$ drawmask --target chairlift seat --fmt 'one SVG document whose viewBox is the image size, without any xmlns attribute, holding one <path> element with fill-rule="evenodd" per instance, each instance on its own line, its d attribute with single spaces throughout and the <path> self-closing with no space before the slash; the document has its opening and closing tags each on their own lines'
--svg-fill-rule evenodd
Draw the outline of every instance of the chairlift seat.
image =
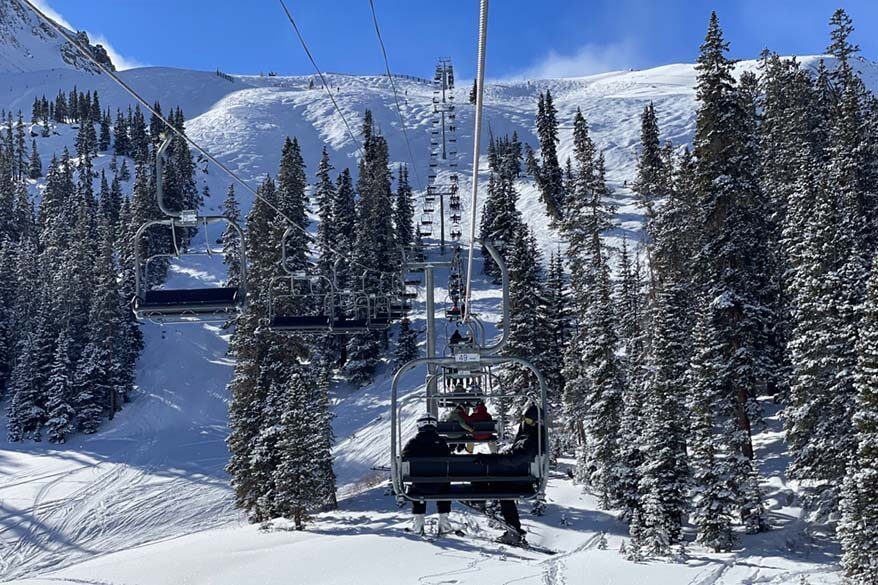
<svg viewBox="0 0 878 585">
<path fill-rule="evenodd" d="M 518 455 L 498 454 L 462 454 L 443 457 L 421 457 L 403 458 L 403 481 L 421 483 L 465 482 L 472 483 L 519 483 L 524 484 L 537 482 L 541 467 L 539 457 L 527 458 Z"/>
<path fill-rule="evenodd" d="M 159 317 L 225 313 L 232 313 L 240 307 L 239 296 L 239 289 L 235 287 L 215 287 L 211 288 L 187 289 L 162 289 L 145 291 L 143 295 L 137 297 L 134 310 L 140 314 Z"/>
<path fill-rule="evenodd" d="M 330 318 L 326 315 L 277 315 L 272 318 L 269 327 L 273 331 L 299 331 L 306 332 L 329 331 L 330 327 Z"/>
<path fill-rule="evenodd" d="M 514 492 L 511 487 L 505 489 L 501 488 L 497 491 L 489 491 L 484 484 L 461 483 L 459 484 L 451 484 L 447 492 L 443 494 L 429 493 L 424 493 L 415 485 L 410 485 L 406 493 L 410 498 L 420 501 L 459 500 L 467 501 L 533 499 L 537 494 L 532 484 L 516 484 Z"/>
<path fill-rule="evenodd" d="M 390 322 L 390 318 L 384 316 L 379 317 L 373 317 L 369 322 L 367 327 L 371 330 L 380 330 L 385 329 L 389 326 Z"/>
<path fill-rule="evenodd" d="M 332 321 L 332 328 L 333 332 L 355 333 L 360 332 L 365 332 L 369 330 L 369 325 L 367 319 L 352 319 L 340 318 Z"/>
</svg>

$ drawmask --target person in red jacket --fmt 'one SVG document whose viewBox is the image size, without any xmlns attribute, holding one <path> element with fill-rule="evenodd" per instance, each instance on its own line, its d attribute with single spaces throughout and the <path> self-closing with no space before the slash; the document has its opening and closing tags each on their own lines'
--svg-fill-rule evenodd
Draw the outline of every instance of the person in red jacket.
<svg viewBox="0 0 878 585">
<path fill-rule="evenodd" d="M 467 418 L 467 422 L 473 427 L 475 423 L 486 422 L 492 422 L 493 420 L 483 400 L 478 400 L 472 412 Z M 497 445 L 496 440 L 490 440 L 494 438 L 494 433 L 489 431 L 477 431 L 473 430 L 472 435 L 473 439 L 480 441 L 489 441 L 488 446 L 491 453 L 497 453 Z"/>
</svg>

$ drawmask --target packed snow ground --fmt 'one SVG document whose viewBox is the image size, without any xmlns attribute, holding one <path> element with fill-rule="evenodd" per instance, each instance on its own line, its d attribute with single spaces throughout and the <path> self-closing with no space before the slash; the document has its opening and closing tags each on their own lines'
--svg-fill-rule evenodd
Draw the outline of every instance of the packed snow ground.
<svg viewBox="0 0 878 585">
<path fill-rule="evenodd" d="M 798 486 L 785 480 L 782 436 L 775 412 L 757 439 L 775 530 L 765 535 L 743 537 L 739 552 L 717 556 L 692 545 L 679 562 L 628 563 L 617 552 L 625 536 L 625 527 L 558 471 L 549 484 L 547 515 L 524 518 L 532 542 L 560 551 L 553 557 L 502 547 L 484 540 L 451 538 L 431 543 L 412 538 L 399 530 L 408 517 L 385 492 L 386 474 L 372 469 L 387 464 L 390 368 L 383 365 L 374 384 L 357 390 L 339 384 L 333 393 L 340 511 L 320 516 L 307 532 L 250 526 L 234 508 L 226 473 L 227 385 L 234 364 L 226 354 L 228 332 L 213 326 L 147 326 L 133 401 L 95 436 L 74 436 L 66 445 L 8 444 L 0 427 L 0 580 L 21 583 L 379 583 L 386 585 L 416 583 L 797 583 L 803 574 L 811 584 L 837 582 L 837 547 L 818 529 L 805 524 L 798 506 Z M 164 68 L 145 68 L 123 71 L 120 75 L 149 100 L 185 109 L 189 134 L 252 184 L 276 171 L 284 136 L 297 136 L 311 172 L 325 144 L 338 171 L 347 164 L 355 171 L 356 149 L 321 88 L 307 89 L 312 77 L 275 78 L 237 77 L 232 83 L 211 73 Z M 682 145 L 692 140 L 695 106 L 693 66 L 680 64 L 643 71 L 616 72 L 582 78 L 489 85 L 486 89 L 486 123 L 495 136 L 515 132 L 535 148 L 534 113 L 538 92 L 551 88 L 561 123 L 561 159 L 571 154 L 571 122 L 578 106 L 588 116 L 594 141 L 605 151 L 619 226 L 609 237 L 640 239 L 641 213 L 624 184 L 634 177 L 640 111 L 649 100 L 655 103 L 664 137 Z M 131 101 L 106 79 L 68 68 L 0 74 L 0 108 L 29 112 L 34 96 L 53 97 L 59 89 L 98 89 L 103 106 L 126 107 Z M 366 107 L 372 110 L 396 162 L 409 162 L 387 79 L 332 74 L 328 82 L 355 129 Z M 398 79 L 418 176 L 424 182 L 428 160 L 432 86 Z M 533 182 L 521 179 L 519 207 L 547 253 L 562 244 L 548 224 Z M 468 193 L 473 109 L 466 102 L 469 83 L 457 92 L 462 191 Z M 173 267 L 171 281 L 216 283 L 223 275 L 217 258 Z M 500 292 L 481 280 L 474 292 L 485 321 L 496 322 Z M 213 195 L 205 207 L 217 211 L 230 179 L 200 162 Z M 74 132 L 60 128 L 58 136 L 37 140 L 44 164 L 65 145 L 72 147 Z M 423 382 L 423 373 L 413 372 L 403 382 L 403 392 L 414 392 Z M 876 87 L 878 67 L 862 62 L 868 85 Z M 416 305 L 416 325 L 423 326 L 423 303 Z M 245 212 L 252 198 L 238 190 Z M 484 519 L 475 519 L 487 534 L 495 535 Z M 466 523 L 467 515 L 456 509 L 455 520 Z M 607 550 L 600 550 L 601 532 L 606 534 Z"/>
</svg>

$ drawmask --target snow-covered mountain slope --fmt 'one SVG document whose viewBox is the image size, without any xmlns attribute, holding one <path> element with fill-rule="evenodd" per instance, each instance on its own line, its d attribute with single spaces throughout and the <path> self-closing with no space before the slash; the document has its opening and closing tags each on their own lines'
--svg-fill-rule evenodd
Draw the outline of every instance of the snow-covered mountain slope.
<svg viewBox="0 0 878 585">
<path fill-rule="evenodd" d="M 0 0 L 0 72 L 22 72 L 60 69 L 65 70 L 76 69 L 96 74 L 100 71 L 96 66 L 80 55 L 72 45 L 50 26 L 43 21 L 19 0 Z"/>
<path fill-rule="evenodd" d="M 376 485 L 385 477 L 370 468 L 387 463 L 388 367 L 383 367 L 374 384 L 360 390 L 341 386 L 334 390 L 336 463 L 343 510 L 320 519 L 309 534 L 263 531 L 246 526 L 234 507 L 224 467 L 228 383 L 233 366 L 226 354 L 227 331 L 207 326 L 145 326 L 146 348 L 140 361 L 134 400 L 95 437 L 73 437 L 66 445 L 8 444 L 0 427 L 0 579 L 37 578 L 119 583 L 201 582 L 368 582 L 377 573 L 381 583 L 444 582 L 478 579 L 487 584 L 527 577 L 542 582 L 578 582 L 585 570 L 607 582 L 788 583 L 807 571 L 811 583 L 834 582 L 835 549 L 799 521 L 795 486 L 784 481 L 779 429 L 773 428 L 758 437 L 778 532 L 745 539 L 741 553 L 715 556 L 694 548 L 686 565 L 626 563 L 616 553 L 624 529 L 561 476 L 552 481 L 548 516 L 528 519 L 533 541 L 565 551 L 563 556 L 545 561 L 515 552 L 498 553 L 496 545 L 456 541 L 436 546 L 400 537 L 395 527 L 406 518 Z M 184 108 L 189 134 L 249 182 L 276 172 L 284 136 L 297 136 L 312 174 L 325 145 L 337 169 L 348 166 L 355 171 L 356 149 L 317 80 L 310 90 L 311 76 L 282 78 L 238 77 L 230 82 L 211 73 L 144 67 L 119 74 L 148 100 Z M 605 151 L 620 226 L 610 237 L 639 237 L 642 216 L 624 183 L 633 179 L 642 108 L 654 101 L 664 137 L 682 145 L 691 139 L 695 117 L 694 66 L 682 64 L 641 71 L 616 72 L 582 78 L 497 84 L 486 86 L 486 123 L 495 135 L 515 132 L 535 148 L 534 115 L 538 92 L 551 89 L 559 112 L 562 161 L 572 150 L 570 126 L 577 107 L 587 115 L 596 144 Z M 103 106 L 127 107 L 132 100 L 106 78 L 70 68 L 52 71 L 0 72 L 0 109 L 29 111 L 34 97 L 77 86 L 81 90 L 98 89 Z M 396 162 L 409 162 L 390 87 L 385 77 L 329 75 L 334 94 L 355 130 L 365 108 L 371 109 Z M 433 87 L 411 80 L 397 80 L 418 176 L 426 180 Z M 558 245 L 531 180 L 519 180 L 520 208 L 547 252 Z M 468 83 L 457 92 L 462 190 L 468 193 L 473 109 L 467 103 Z M 178 282 L 214 282 L 222 275 L 219 258 L 196 265 L 175 265 L 171 278 Z M 476 282 L 477 307 L 489 323 L 498 320 L 498 293 L 487 281 Z M 229 178 L 210 167 L 199 179 L 208 183 L 213 194 L 205 207 L 217 211 Z M 74 140 L 70 132 L 37 141 L 44 161 Z M 878 86 L 878 66 L 863 61 L 860 67 L 870 87 Z M 414 391 L 424 380 L 416 371 L 403 382 L 404 393 Z M 607 531 L 611 551 L 597 551 L 594 537 Z M 265 563 L 275 571 L 263 579 L 250 578 Z M 416 326 L 423 326 L 423 304 L 416 305 Z M 245 212 L 253 202 L 239 189 Z M 417 572 L 397 556 L 410 555 Z M 95 162 L 99 170 L 109 162 L 103 156 Z"/>
</svg>

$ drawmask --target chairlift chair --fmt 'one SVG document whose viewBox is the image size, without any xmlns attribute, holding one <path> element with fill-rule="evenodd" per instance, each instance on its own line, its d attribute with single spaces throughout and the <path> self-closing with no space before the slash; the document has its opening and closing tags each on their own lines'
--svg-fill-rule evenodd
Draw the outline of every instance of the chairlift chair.
<svg viewBox="0 0 878 585">
<path fill-rule="evenodd" d="M 135 270 L 135 295 L 131 305 L 137 319 L 165 323 L 204 322 L 223 322 L 243 312 L 247 302 L 246 279 L 247 262 L 243 244 L 244 232 L 236 222 L 225 216 L 199 216 L 194 210 L 174 211 L 167 208 L 164 200 L 163 185 L 163 155 L 171 142 L 171 138 L 165 138 L 156 151 L 155 173 L 156 179 L 156 196 L 159 208 L 167 217 L 146 222 L 136 232 L 134 242 Z M 225 223 L 237 233 L 242 244 L 239 248 L 240 273 L 238 286 L 161 289 L 153 289 L 150 284 L 149 271 L 150 264 L 162 258 L 180 258 L 187 256 L 222 254 L 212 250 L 207 231 L 209 224 Z M 149 229 L 156 226 L 165 226 L 169 232 L 174 251 L 148 255 L 144 248 L 144 236 Z M 204 231 L 206 247 L 203 253 L 181 248 L 178 235 L 185 234 L 187 229 L 201 227 Z"/>
<path fill-rule="evenodd" d="M 537 453 L 532 457 L 501 454 L 458 454 L 441 457 L 403 457 L 401 453 L 402 437 L 402 402 L 398 395 L 399 380 L 409 371 L 421 365 L 441 369 L 455 369 L 461 365 L 457 357 L 435 358 L 419 358 L 404 365 L 395 374 L 391 384 L 391 475 L 393 490 L 400 503 L 408 500 L 421 502 L 453 499 L 473 501 L 524 499 L 539 499 L 544 497 L 549 467 L 547 409 L 547 388 L 545 380 L 537 369 L 527 360 L 510 356 L 490 356 L 473 354 L 470 366 L 477 368 L 517 365 L 530 370 L 538 381 L 540 392 L 537 400 L 540 414 L 537 421 Z M 466 400 L 512 399 L 519 396 L 502 393 L 488 393 L 483 388 L 471 389 L 466 392 Z M 440 434 L 451 435 L 466 433 L 463 429 L 456 428 L 454 423 L 442 422 L 437 428 Z M 447 484 L 449 488 L 444 494 L 418 490 L 421 484 Z M 425 396 L 429 411 L 431 403 L 448 404 L 449 396 Z M 500 430 L 495 422 L 477 427 L 476 431 L 496 433 Z M 470 437 L 459 440 L 468 443 L 475 441 Z"/>
</svg>

